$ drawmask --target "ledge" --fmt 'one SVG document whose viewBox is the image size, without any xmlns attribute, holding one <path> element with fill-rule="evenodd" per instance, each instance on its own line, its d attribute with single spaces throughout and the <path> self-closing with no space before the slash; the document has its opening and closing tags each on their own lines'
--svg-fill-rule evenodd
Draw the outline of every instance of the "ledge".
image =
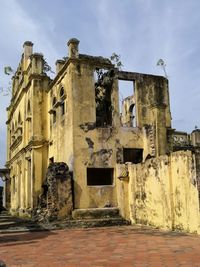
<svg viewBox="0 0 200 267">
<path fill-rule="evenodd" d="M 18 145 L 19 147 L 19 145 L 22 141 L 22 136 L 18 136 L 15 140 L 10 147 L 10 151 L 11 149 L 13 151 Z"/>
</svg>

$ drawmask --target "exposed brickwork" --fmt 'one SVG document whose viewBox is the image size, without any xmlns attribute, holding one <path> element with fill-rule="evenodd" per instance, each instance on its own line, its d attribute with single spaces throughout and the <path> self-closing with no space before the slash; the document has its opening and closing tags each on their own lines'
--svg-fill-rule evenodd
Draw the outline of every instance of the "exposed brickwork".
<svg viewBox="0 0 200 267">
<path fill-rule="evenodd" d="M 45 267 L 49 266 L 64 267 L 90 267 L 113 267 L 129 267 L 133 266 L 164 267 L 191 266 L 196 267 L 200 266 L 200 237 L 178 233 L 161 232 L 156 230 L 148 230 L 135 228 L 131 226 L 125 226 L 123 227 L 102 228 L 94 229 L 73 229 L 48 232 L 22 233 L 2 234 L 0 238 L 0 257 L 9 267 L 20 266 L 26 267 L 33 266 Z"/>
</svg>

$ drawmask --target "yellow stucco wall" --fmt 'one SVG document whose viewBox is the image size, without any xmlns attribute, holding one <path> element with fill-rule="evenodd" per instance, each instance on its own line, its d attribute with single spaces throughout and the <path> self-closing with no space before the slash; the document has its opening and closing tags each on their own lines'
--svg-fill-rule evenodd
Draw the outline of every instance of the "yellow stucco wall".
<svg viewBox="0 0 200 267">
<path fill-rule="evenodd" d="M 47 139 L 48 137 L 47 94 L 46 90 L 50 80 L 48 76 L 43 71 L 44 60 L 42 55 L 37 53 L 33 54 L 32 49 L 33 44 L 30 42 L 24 42 L 24 52 L 15 74 L 13 77 L 12 94 L 12 98 L 9 106 L 7 109 L 8 113 L 7 130 L 7 166 L 10 170 L 11 184 L 11 205 L 10 210 L 12 214 L 23 216 L 30 215 L 31 211 L 37 203 L 38 197 L 41 192 L 41 187 L 45 177 L 48 161 Z"/>
<path fill-rule="evenodd" d="M 44 60 L 42 54 L 32 53 L 32 43 L 26 42 L 24 46 L 24 52 L 18 68 L 13 79 L 13 88 L 12 97 L 8 112 L 7 166 L 10 170 L 11 182 L 11 211 L 21 216 L 37 207 L 39 196 L 42 192 L 42 186 L 46 177 L 46 172 L 50 159 L 56 162 L 66 162 L 73 177 L 73 186 L 74 208 L 101 208 L 107 205 L 120 208 L 122 216 L 134 222 L 154 225 L 158 227 L 184 229 L 193 232 L 198 230 L 199 218 L 199 207 L 197 189 L 195 184 L 196 174 L 191 152 L 182 152 L 172 153 L 170 157 L 164 155 L 169 152 L 167 131 L 171 128 L 171 119 L 169 99 L 168 82 L 166 78 L 157 76 L 116 70 L 108 59 L 80 54 L 78 52 L 78 40 L 72 39 L 69 43 L 69 59 L 58 61 L 56 76 L 52 81 L 44 71 Z M 110 70 L 116 71 L 112 81 L 110 105 L 112 122 L 102 126 L 97 125 L 97 114 L 95 94 L 95 77 L 97 69 L 106 72 Z M 119 92 L 118 83 L 120 79 L 134 82 L 134 100 L 136 111 L 136 127 L 131 127 L 127 124 L 122 125 L 119 107 Z M 98 186 L 87 185 L 87 168 L 113 168 L 113 184 Z M 133 148 L 143 150 L 142 164 L 128 164 L 129 177 L 120 180 L 116 177 L 124 171 L 125 165 L 116 163 L 124 162 L 123 148 Z M 64 103 L 65 109 L 63 114 L 62 108 Z M 61 89 L 65 92 L 61 96 Z"/>
<path fill-rule="evenodd" d="M 196 176 L 193 156 L 190 151 L 180 151 L 178 152 L 174 152 L 169 156 L 161 156 L 157 158 L 150 159 L 141 164 L 128 164 L 129 178 L 125 178 L 117 181 L 117 187 L 118 203 L 122 214 L 126 219 L 130 219 L 134 223 L 138 223 L 156 226 L 160 228 L 184 230 L 190 232 L 200 232 L 199 223 L 199 200 L 196 182 Z M 124 169 L 126 165 L 117 165 L 117 177 Z"/>
</svg>

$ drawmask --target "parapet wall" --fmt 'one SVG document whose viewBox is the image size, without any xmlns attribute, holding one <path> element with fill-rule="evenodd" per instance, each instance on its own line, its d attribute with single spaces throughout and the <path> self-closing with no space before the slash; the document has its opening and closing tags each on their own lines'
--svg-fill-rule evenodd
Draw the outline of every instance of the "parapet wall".
<svg viewBox="0 0 200 267">
<path fill-rule="evenodd" d="M 177 151 L 179 152 L 174 152 L 169 156 L 165 155 L 147 160 L 143 163 L 139 164 L 134 164 L 128 163 L 127 165 L 121 164 L 117 164 L 117 177 L 121 177 L 121 179 L 117 179 L 118 203 L 122 216 L 132 221 L 132 223 L 139 223 L 167 229 L 177 229 L 192 232 L 196 232 L 200 233 L 199 201 L 196 178 L 196 172 L 194 156 L 190 151 Z M 127 172 L 129 177 L 124 177 L 127 175 L 120 175 Z"/>
</svg>

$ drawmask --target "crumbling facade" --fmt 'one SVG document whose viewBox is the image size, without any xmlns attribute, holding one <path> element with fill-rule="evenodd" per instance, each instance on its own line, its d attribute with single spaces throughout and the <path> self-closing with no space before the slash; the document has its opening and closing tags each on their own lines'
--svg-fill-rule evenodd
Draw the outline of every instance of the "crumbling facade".
<svg viewBox="0 0 200 267">
<path fill-rule="evenodd" d="M 31 215 L 43 205 L 43 212 L 46 208 L 56 206 L 56 217 L 62 217 L 71 216 L 72 210 L 78 209 L 120 207 L 121 197 L 125 199 L 127 195 L 121 196 L 119 183 L 127 183 L 126 174 L 119 175 L 119 168 L 128 164 L 145 164 L 153 158 L 157 158 L 183 148 L 182 142 L 177 150 L 176 140 L 178 133 L 171 128 L 171 119 L 169 98 L 168 81 L 165 77 L 122 71 L 116 68 L 109 59 L 81 54 L 79 52 L 79 42 L 76 38 L 68 41 L 68 58 L 56 61 L 56 74 L 54 80 L 47 76 L 45 65 L 45 61 L 42 54 L 33 53 L 31 42 L 24 42 L 24 51 L 18 68 L 13 78 L 12 98 L 8 111 L 7 167 L 10 171 L 11 212 L 20 215 Z M 119 104 L 119 80 L 130 81 L 133 86 L 133 94 L 124 99 L 121 108 Z M 48 173 L 50 169 L 55 169 L 58 163 L 68 164 L 59 179 L 56 175 L 50 180 Z M 189 150 L 200 143 L 192 141 L 194 137 L 199 140 L 199 136 L 196 132 L 193 137 L 187 140 Z M 59 198 L 61 198 L 62 205 L 58 206 Z M 130 215 L 126 214 L 125 218 L 130 219 Z M 53 183 L 55 189 L 51 193 Z M 125 211 L 121 207 L 121 215 Z M 195 165 L 199 165 L 198 158 Z"/>
</svg>

